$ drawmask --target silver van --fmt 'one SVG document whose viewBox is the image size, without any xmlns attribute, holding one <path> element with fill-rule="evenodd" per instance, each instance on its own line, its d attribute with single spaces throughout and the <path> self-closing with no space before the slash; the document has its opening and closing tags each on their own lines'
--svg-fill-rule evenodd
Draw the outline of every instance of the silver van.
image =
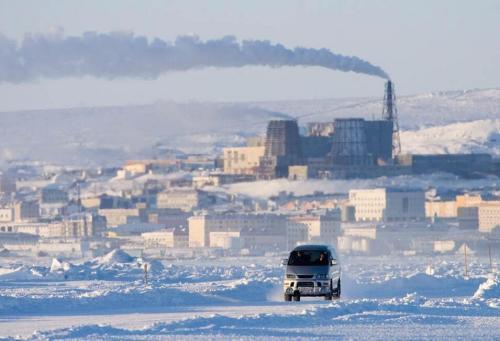
<svg viewBox="0 0 500 341">
<path fill-rule="evenodd" d="M 327 300 L 334 298 L 339 298 L 341 293 L 341 268 L 334 248 L 326 245 L 302 245 L 293 249 L 288 258 L 284 259 L 282 264 L 286 266 L 284 281 L 284 297 L 285 301 L 300 301 L 300 296 L 322 296 Z"/>
</svg>

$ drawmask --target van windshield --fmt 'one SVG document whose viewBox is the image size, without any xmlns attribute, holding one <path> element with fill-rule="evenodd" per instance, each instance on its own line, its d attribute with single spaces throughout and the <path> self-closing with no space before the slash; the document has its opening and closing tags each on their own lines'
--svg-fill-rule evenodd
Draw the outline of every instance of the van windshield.
<svg viewBox="0 0 500 341">
<path fill-rule="evenodd" d="M 328 252 L 324 251 L 304 250 L 306 251 L 292 251 L 288 261 L 288 265 L 297 266 L 314 266 L 329 265 L 329 261 Z"/>
</svg>

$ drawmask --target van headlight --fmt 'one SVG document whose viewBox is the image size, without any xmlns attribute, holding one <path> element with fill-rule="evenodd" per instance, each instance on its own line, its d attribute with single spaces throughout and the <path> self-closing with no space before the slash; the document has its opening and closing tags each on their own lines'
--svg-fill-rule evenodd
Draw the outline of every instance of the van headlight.
<svg viewBox="0 0 500 341">
<path fill-rule="evenodd" d="M 286 274 L 286 278 L 289 279 L 295 279 L 296 277 L 296 275 L 294 274 Z"/>
<path fill-rule="evenodd" d="M 316 277 L 316 279 L 328 279 L 328 275 L 326 274 L 317 274 Z"/>
</svg>

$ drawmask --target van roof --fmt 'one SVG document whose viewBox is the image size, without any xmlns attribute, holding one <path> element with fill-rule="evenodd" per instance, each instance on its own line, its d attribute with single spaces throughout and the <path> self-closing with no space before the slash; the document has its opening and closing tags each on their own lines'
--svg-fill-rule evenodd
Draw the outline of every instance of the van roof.
<svg viewBox="0 0 500 341">
<path fill-rule="evenodd" d="M 326 245 L 310 244 L 305 244 L 307 245 L 302 245 L 295 247 L 293 251 L 302 251 L 311 250 L 324 251 L 328 251 L 332 249 L 330 247 Z"/>
</svg>

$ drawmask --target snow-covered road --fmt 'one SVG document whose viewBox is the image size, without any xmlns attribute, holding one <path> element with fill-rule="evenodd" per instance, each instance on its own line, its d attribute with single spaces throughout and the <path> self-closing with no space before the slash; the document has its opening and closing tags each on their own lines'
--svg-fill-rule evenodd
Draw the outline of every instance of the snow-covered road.
<svg viewBox="0 0 500 341">
<path fill-rule="evenodd" d="M 329 302 L 310 298 L 299 302 L 283 302 L 279 286 L 283 270 L 274 258 L 189 261 L 163 265 L 151 263 L 151 282 L 144 286 L 136 263 L 144 260 L 128 259 L 124 254 L 116 253 L 104 259 L 93 260 L 78 264 L 55 262 L 50 266 L 15 264 L 0 268 L 0 337 L 30 339 L 205 339 L 287 338 L 328 339 L 334 338 L 399 339 L 403 338 L 420 339 L 426 338 L 443 339 L 500 339 L 500 293 L 498 276 L 490 274 L 485 261 L 475 257 L 470 265 L 471 274 L 468 279 L 462 276 L 462 264 L 453 256 L 436 259 L 417 257 L 400 259 L 387 257 L 375 258 L 353 257 L 343 261 L 343 295 L 340 300 Z"/>
</svg>

